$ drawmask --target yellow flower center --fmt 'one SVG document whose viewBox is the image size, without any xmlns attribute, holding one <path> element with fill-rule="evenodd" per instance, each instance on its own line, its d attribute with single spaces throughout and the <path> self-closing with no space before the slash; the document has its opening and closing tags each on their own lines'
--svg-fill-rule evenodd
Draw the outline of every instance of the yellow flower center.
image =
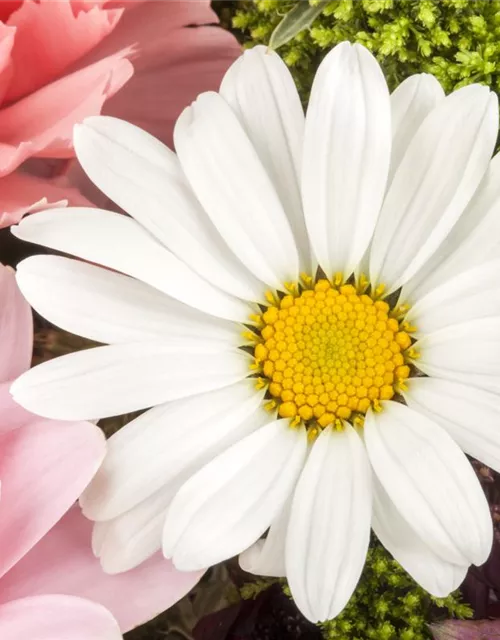
<svg viewBox="0 0 500 640">
<path fill-rule="evenodd" d="M 390 400 L 402 388 L 411 371 L 409 364 L 412 357 L 412 340 L 409 333 L 413 328 L 402 322 L 402 309 L 392 310 L 386 301 L 379 299 L 376 292 L 369 295 L 363 292 L 368 287 L 343 284 L 320 279 L 313 285 L 311 277 L 304 277 L 310 288 L 301 285 L 289 286 L 290 294 L 283 297 L 267 293 L 269 304 L 261 314 L 252 318 L 258 329 L 257 343 L 254 348 L 254 361 L 252 368 L 258 372 L 257 386 L 268 386 L 267 409 L 277 409 L 279 416 L 292 419 L 292 425 L 302 421 L 317 430 L 336 422 L 340 427 L 344 419 L 362 424 L 362 418 L 369 408 L 380 409 L 380 400 Z"/>
</svg>

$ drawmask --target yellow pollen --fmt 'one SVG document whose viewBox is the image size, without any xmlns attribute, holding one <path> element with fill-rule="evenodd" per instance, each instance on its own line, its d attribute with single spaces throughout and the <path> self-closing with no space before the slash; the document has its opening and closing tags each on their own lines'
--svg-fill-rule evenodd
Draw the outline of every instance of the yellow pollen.
<svg viewBox="0 0 500 640">
<path fill-rule="evenodd" d="M 400 307 L 394 311 L 383 298 L 384 287 L 382 283 L 370 294 L 369 281 L 362 275 L 356 285 L 346 284 L 341 272 L 333 275 L 333 282 L 324 278 L 315 281 L 311 276 L 302 273 L 300 283 L 286 283 L 285 288 L 288 293 L 284 295 L 269 291 L 264 294 L 269 303 L 260 314 L 250 317 L 258 333 L 245 332 L 244 339 L 258 342 L 253 348 L 254 361 L 251 366 L 252 372 L 257 371 L 256 389 L 267 387 L 265 407 L 267 411 L 276 411 L 279 417 L 290 419 L 292 427 L 302 422 L 308 427 L 308 438 L 313 439 L 328 425 L 341 430 L 346 420 L 358 427 L 363 427 L 365 413 L 371 408 L 375 411 L 383 410 L 383 400 L 389 400 L 406 387 L 405 383 L 412 373 L 409 365 L 417 356 L 410 333 L 416 329 L 403 321 L 407 309 Z"/>
<path fill-rule="evenodd" d="M 360 274 L 357 284 L 357 289 L 358 293 L 363 294 L 367 289 L 369 285 L 369 281 L 366 275 L 364 274 Z"/>
</svg>

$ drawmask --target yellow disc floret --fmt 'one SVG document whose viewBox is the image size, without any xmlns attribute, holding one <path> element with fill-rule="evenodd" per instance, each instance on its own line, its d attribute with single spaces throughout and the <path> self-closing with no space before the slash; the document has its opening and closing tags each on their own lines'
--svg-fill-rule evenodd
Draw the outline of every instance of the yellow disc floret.
<svg viewBox="0 0 500 640">
<path fill-rule="evenodd" d="M 378 410 L 380 401 L 392 399 L 411 374 L 405 353 L 413 343 L 408 332 L 387 302 L 362 292 L 367 289 L 321 279 L 306 289 L 294 288 L 294 292 L 281 298 L 268 295 L 269 305 L 255 320 L 259 331 L 258 342 L 255 346 L 253 369 L 259 369 L 259 385 L 268 384 L 268 409 L 277 409 L 279 416 L 292 419 L 295 424 L 302 421 L 316 429 L 343 420 L 355 420 L 372 406 Z"/>
</svg>

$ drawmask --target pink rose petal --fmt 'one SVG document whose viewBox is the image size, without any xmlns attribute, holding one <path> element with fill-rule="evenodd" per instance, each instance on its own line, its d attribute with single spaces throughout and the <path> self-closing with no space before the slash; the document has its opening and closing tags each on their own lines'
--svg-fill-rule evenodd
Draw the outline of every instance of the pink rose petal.
<svg viewBox="0 0 500 640">
<path fill-rule="evenodd" d="M 12 14 L 20 8 L 24 0 L 0 0 L 0 21 L 6 22 Z"/>
<path fill-rule="evenodd" d="M 178 29 L 170 33 L 168 40 L 163 45 L 163 53 L 151 51 L 134 60 L 135 74 L 128 84 L 104 105 L 103 114 L 112 115 L 136 124 L 173 148 L 172 132 L 175 122 L 182 111 L 189 104 L 202 92 L 218 89 L 224 73 L 233 61 L 241 54 L 241 50 L 231 34 L 217 27 L 206 27 Z M 154 57 L 159 61 L 153 64 Z"/>
<path fill-rule="evenodd" d="M 33 339 L 33 326 L 31 309 L 18 288 L 13 270 L 0 264 L 0 383 L 16 377 L 29 368 L 31 360 Z"/>
<path fill-rule="evenodd" d="M 77 206 L 91 206 L 90 202 L 76 189 L 68 186 L 66 178 L 61 178 L 49 180 L 35 177 L 19 170 L 0 179 L 0 229 L 17 223 L 26 214 L 54 207 Z"/>
<path fill-rule="evenodd" d="M 92 49 L 116 27 L 123 11 L 122 9 L 109 10 L 94 6 L 84 10 L 75 11 L 70 1 L 39 0 L 38 2 L 24 2 L 19 10 L 9 18 L 8 24 L 17 28 L 12 57 L 15 73 L 4 100 L 11 102 L 37 90 L 56 79 L 64 71 Z"/>
<path fill-rule="evenodd" d="M 189 573 L 176 571 L 171 563 L 158 554 L 135 569 L 126 573 L 111 576 L 103 573 L 98 560 L 93 556 L 90 543 L 92 523 L 84 518 L 76 505 L 64 517 L 28 554 L 0 580 L 0 602 L 48 592 L 55 592 L 86 597 L 102 604 L 112 612 L 124 632 L 152 618 L 178 601 L 197 583 L 203 572 Z"/>
<path fill-rule="evenodd" d="M 70 0 L 72 10 L 75 15 L 81 11 L 88 11 L 94 7 L 102 8 L 105 5 L 116 5 L 120 2 L 110 2 L 110 0 Z"/>
<path fill-rule="evenodd" d="M 2 101 L 12 79 L 14 70 L 13 69 L 11 54 L 13 48 L 16 30 L 12 27 L 7 26 L 0 22 L 0 102 Z M 3 5 L 0 2 L 0 7 Z"/>
<path fill-rule="evenodd" d="M 0 577 L 22 557 L 46 534 L 70 507 L 81 493 L 97 470 L 105 454 L 105 442 L 102 432 L 94 424 L 79 422 L 69 423 L 41 419 L 4 434 L 0 437 L 0 479 L 2 483 L 2 493 L 0 503 Z"/>
<path fill-rule="evenodd" d="M 122 636 L 116 623 L 110 613 L 101 606 L 87 600 L 61 595 L 46 595 L 37 597 L 12 601 L 0 606 L 0 639 L 5 640 L 122 640 Z"/>
<path fill-rule="evenodd" d="M 218 22 L 216 14 L 212 11 L 208 0 L 170 0 L 166 2 L 146 1 L 133 8 L 127 8 L 117 27 L 86 59 L 92 61 L 134 43 L 138 54 L 134 59 L 134 75 L 124 88 L 104 105 L 103 113 L 127 120 L 143 128 L 166 143 L 171 144 L 173 124 L 184 107 L 191 103 L 199 93 L 208 90 L 217 90 L 225 72 L 230 65 L 241 53 L 241 47 L 230 33 L 212 25 Z"/>
<path fill-rule="evenodd" d="M 241 48 L 234 37 L 223 29 L 210 25 L 219 22 L 208 0 L 195 0 L 191 2 L 171 0 L 167 2 L 143 2 L 133 8 L 128 4 L 124 15 L 112 34 L 98 45 L 80 64 L 92 62 L 101 56 L 109 54 L 131 42 L 136 42 L 137 55 L 134 59 L 134 75 L 124 87 L 103 106 L 103 113 L 124 119 L 144 129 L 167 144 L 173 146 L 172 134 L 174 124 L 181 111 L 196 98 L 199 93 L 209 90 L 218 90 L 223 76 L 229 66 L 241 53 Z M 98 206 L 113 207 L 112 203 L 92 185 L 77 162 L 73 160 L 66 170 L 71 182 Z"/>
<path fill-rule="evenodd" d="M 29 157 L 35 155 L 42 157 L 69 157 L 73 156 L 72 145 L 72 132 L 74 124 L 81 121 L 87 116 L 99 114 L 105 101 L 119 89 L 131 77 L 133 70 L 132 65 L 125 57 L 131 54 L 131 49 L 126 49 L 44 87 L 9 107 L 0 111 L 0 129 L 1 133 L 0 154 L 0 177 L 10 173 Z"/>
<path fill-rule="evenodd" d="M 39 418 L 23 408 L 15 402 L 9 391 L 12 381 L 0 383 L 0 436 L 7 432 L 25 425 L 35 420 Z"/>
<path fill-rule="evenodd" d="M 125 14 L 119 24 L 120 28 L 114 31 L 112 36 L 103 41 L 91 55 L 98 56 L 107 55 L 136 41 L 150 45 L 143 37 L 148 30 L 150 37 L 155 40 L 163 39 L 156 23 L 160 22 L 163 29 L 163 35 L 181 27 L 214 24 L 219 22 L 217 15 L 211 8 L 211 0 L 169 0 L 165 2 L 154 0 L 115 0 L 110 6 L 125 8 Z M 140 39 L 136 38 L 139 33 Z M 93 61 L 98 58 L 94 57 Z"/>
</svg>

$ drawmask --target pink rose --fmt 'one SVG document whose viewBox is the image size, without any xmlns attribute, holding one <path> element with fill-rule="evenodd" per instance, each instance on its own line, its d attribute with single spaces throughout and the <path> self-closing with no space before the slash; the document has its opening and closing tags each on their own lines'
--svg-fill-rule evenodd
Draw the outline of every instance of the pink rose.
<svg viewBox="0 0 500 640">
<path fill-rule="evenodd" d="M 18 289 L 13 270 L 0 264 L 0 615 L 0 639 L 5 640 L 88 640 L 118 640 L 124 632 L 153 617 L 185 595 L 199 579 L 200 573 L 180 574 L 159 554 L 137 569 L 118 576 L 105 575 L 91 549 L 91 524 L 74 504 L 97 470 L 105 454 L 105 439 L 99 428 L 89 422 L 62 422 L 37 417 L 15 404 L 9 392 L 10 380 L 29 368 L 32 348 L 32 311 Z"/>
<path fill-rule="evenodd" d="M 29 158 L 64 159 L 73 158 L 72 132 L 74 124 L 91 115 L 106 113 L 134 122 L 170 144 L 174 123 L 182 108 L 203 91 L 217 88 L 226 69 L 240 52 L 234 37 L 214 25 L 218 19 L 211 9 L 209 0 L 23 0 L 0 2 L 0 178 L 0 226 L 7 226 L 16 222 L 27 212 L 55 205 L 85 203 L 77 191 L 68 189 L 69 179 L 78 186 L 81 182 L 77 171 L 55 179 L 49 162 L 36 166 L 36 173 L 52 177 L 50 181 L 33 177 L 33 166 L 24 165 Z M 57 162 L 57 170 L 69 168 Z"/>
</svg>

